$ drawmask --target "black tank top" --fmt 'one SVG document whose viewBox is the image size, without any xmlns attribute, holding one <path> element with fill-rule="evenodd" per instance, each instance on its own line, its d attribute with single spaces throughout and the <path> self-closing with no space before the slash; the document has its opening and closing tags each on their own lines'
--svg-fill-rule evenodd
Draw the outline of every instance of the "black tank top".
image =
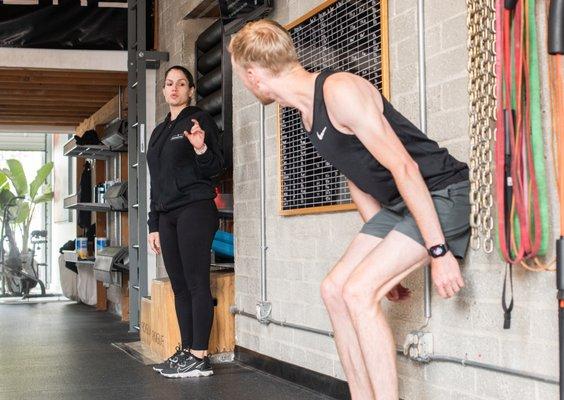
<svg viewBox="0 0 564 400">
<path fill-rule="evenodd" d="M 383 205 L 392 205 L 402 200 L 391 172 L 379 163 L 356 136 L 342 133 L 335 128 L 330 121 L 324 101 L 323 85 L 328 76 L 336 72 L 329 70 L 325 70 L 316 77 L 312 129 L 308 136 L 320 155 L 363 191 L 371 195 Z M 451 184 L 470 179 L 467 164 L 459 161 L 449 154 L 447 149 L 439 147 L 437 143 L 429 138 L 406 118 L 401 114 L 382 96 L 383 104 L 383 114 L 411 156 L 418 165 L 421 173 L 430 191 L 442 189 Z"/>
</svg>

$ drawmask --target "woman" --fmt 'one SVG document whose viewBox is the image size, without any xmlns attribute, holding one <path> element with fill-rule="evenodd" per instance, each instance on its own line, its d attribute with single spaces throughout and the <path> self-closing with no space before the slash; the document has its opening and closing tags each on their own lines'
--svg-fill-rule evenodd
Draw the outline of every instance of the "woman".
<svg viewBox="0 0 564 400">
<path fill-rule="evenodd" d="M 213 374 L 207 353 L 208 344 L 213 318 L 213 302 L 210 289 L 210 257 L 212 240 L 218 228 L 218 212 L 214 202 L 215 194 L 212 179 L 222 172 L 224 163 L 217 141 L 218 129 L 210 115 L 198 108 L 189 105 L 195 89 L 193 78 L 188 70 L 179 66 L 173 66 L 166 71 L 163 93 L 170 110 L 165 120 L 156 127 L 150 138 L 147 154 L 147 158 L 151 179 L 151 199 L 148 223 L 150 248 L 158 255 L 162 251 L 165 267 L 171 282 L 175 298 L 176 311 L 182 342 L 175 353 L 162 363 L 152 367 L 166 377 L 184 377 L 207 376 Z"/>
</svg>

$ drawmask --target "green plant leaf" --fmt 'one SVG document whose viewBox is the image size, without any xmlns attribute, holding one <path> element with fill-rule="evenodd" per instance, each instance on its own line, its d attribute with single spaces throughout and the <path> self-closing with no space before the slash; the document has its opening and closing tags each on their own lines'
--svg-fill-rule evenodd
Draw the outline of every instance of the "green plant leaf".
<svg viewBox="0 0 564 400">
<path fill-rule="evenodd" d="M 0 171 L 0 190 L 2 190 L 7 187 L 9 186 L 8 183 L 8 177 L 4 173 Z"/>
<path fill-rule="evenodd" d="M 4 189 L 0 191 L 0 208 L 3 209 L 6 207 L 10 200 L 14 198 L 15 196 L 8 188 L 4 188 Z"/>
<path fill-rule="evenodd" d="M 15 159 L 8 159 L 7 162 L 9 168 L 10 174 L 8 177 L 12 182 L 18 196 L 24 196 L 27 194 L 28 188 L 27 180 L 22 166 L 19 160 Z"/>
<path fill-rule="evenodd" d="M 14 221 L 15 224 L 22 224 L 28 219 L 30 212 L 30 206 L 29 202 L 25 201 L 21 201 L 19 205 L 15 220 Z"/>
<path fill-rule="evenodd" d="M 1 170 L 0 168 L 0 173 L 6 177 L 6 183 L 10 182 L 12 179 L 12 174 L 9 169 L 3 168 Z"/>
<path fill-rule="evenodd" d="M 36 197 L 33 202 L 36 204 L 47 202 L 51 201 L 52 200 L 54 196 L 54 192 L 52 191 L 47 191 Z"/>
<path fill-rule="evenodd" d="M 29 185 L 29 196 L 33 201 L 37 194 L 39 189 L 51 172 L 53 168 L 53 162 L 48 162 L 39 169 L 35 178 Z"/>
</svg>

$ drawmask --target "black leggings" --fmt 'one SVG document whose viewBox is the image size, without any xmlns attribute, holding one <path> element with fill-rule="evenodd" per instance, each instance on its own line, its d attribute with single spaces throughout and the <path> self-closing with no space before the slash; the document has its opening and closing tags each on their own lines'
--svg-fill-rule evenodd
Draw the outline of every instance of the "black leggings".
<svg viewBox="0 0 564 400">
<path fill-rule="evenodd" d="M 213 200 L 205 200 L 192 203 L 169 212 L 159 214 L 159 233 L 164 263 L 174 292 L 176 312 L 182 340 L 182 348 L 188 348 L 196 350 L 207 350 L 213 319 L 213 301 L 210 289 L 210 275 L 211 247 L 214 236 L 218 228 L 218 212 Z"/>
</svg>

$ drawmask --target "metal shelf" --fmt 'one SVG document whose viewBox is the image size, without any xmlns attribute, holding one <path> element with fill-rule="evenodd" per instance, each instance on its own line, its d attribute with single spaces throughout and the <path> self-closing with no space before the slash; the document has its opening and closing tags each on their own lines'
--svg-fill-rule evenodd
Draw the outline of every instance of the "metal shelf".
<svg viewBox="0 0 564 400">
<path fill-rule="evenodd" d="M 88 259 L 78 259 L 76 262 L 77 265 L 84 266 L 94 267 L 95 263 L 95 259 L 94 258 L 90 258 Z"/>
<path fill-rule="evenodd" d="M 219 217 L 226 218 L 232 218 L 233 216 L 233 209 L 228 209 L 220 208 L 222 209 L 218 209 Z"/>
<path fill-rule="evenodd" d="M 107 212 L 126 212 L 129 210 L 117 210 L 113 209 L 109 204 L 103 203 L 82 203 L 78 202 L 78 196 L 79 195 L 75 194 L 64 198 L 64 209 L 70 209 L 82 211 Z"/>
<path fill-rule="evenodd" d="M 112 148 L 106 145 L 78 145 L 75 139 L 71 138 L 67 143 L 65 143 L 63 152 L 65 156 L 74 157 L 79 157 L 93 159 L 97 159 L 106 160 L 117 156 L 121 152 L 126 152 L 128 147 L 124 146 L 118 148 Z"/>
<path fill-rule="evenodd" d="M 75 250 L 63 250 L 64 260 L 70 262 L 74 262 L 78 261 L 78 255 Z"/>
<path fill-rule="evenodd" d="M 93 266 L 95 262 L 95 258 L 94 257 L 90 257 L 86 259 L 82 259 L 78 257 L 78 253 L 75 251 L 73 251 L 67 250 L 63 251 L 64 256 L 64 260 L 70 262 L 74 262 L 81 265 L 88 266 Z"/>
<path fill-rule="evenodd" d="M 234 271 L 234 263 L 216 263 L 212 262 L 210 266 L 210 272 L 229 272 Z"/>
</svg>

